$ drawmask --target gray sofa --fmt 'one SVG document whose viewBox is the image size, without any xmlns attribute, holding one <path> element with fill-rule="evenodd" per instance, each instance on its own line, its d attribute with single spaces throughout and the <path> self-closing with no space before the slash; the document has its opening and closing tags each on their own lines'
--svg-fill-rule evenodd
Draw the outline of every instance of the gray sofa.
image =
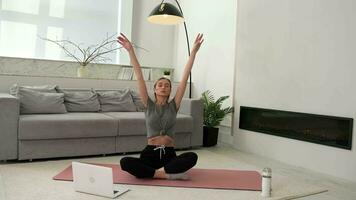
<svg viewBox="0 0 356 200">
<path fill-rule="evenodd" d="M 137 152 L 143 149 L 147 142 L 145 131 L 146 131 L 144 112 L 104 112 L 100 111 L 96 112 L 69 112 L 57 114 L 22 114 L 19 108 L 23 109 L 19 98 L 9 94 L 4 93 L 0 93 L 0 160 L 13 160 L 11 159 L 26 160 L 60 157 L 66 157 L 90 155 L 101 155 L 118 153 Z M 188 148 L 202 146 L 202 141 L 203 109 L 201 100 L 195 99 L 183 99 L 177 118 L 175 144 L 176 148 Z"/>
</svg>

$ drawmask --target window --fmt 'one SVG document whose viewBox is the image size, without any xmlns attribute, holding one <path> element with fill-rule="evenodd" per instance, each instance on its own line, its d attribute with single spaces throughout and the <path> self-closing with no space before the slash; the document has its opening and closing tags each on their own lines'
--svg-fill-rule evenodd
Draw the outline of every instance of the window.
<svg viewBox="0 0 356 200">
<path fill-rule="evenodd" d="M 50 42 L 42 40 L 38 36 L 56 40 L 66 39 L 81 45 L 82 48 L 92 45 L 98 44 L 109 35 L 117 34 L 121 31 L 127 33 L 132 32 L 123 30 L 123 28 L 131 31 L 132 11 L 132 0 L 107 0 L 103 1 L 97 0 L 7 0 L 2 0 L 0 7 L 0 56 L 31 58 L 58 60 L 65 60 L 74 61 L 65 55 L 63 51 L 54 44 Z M 120 50 L 115 53 L 106 55 L 112 60 L 106 63 L 120 64 Z M 131 12 L 127 12 L 127 8 L 131 8 Z"/>
</svg>

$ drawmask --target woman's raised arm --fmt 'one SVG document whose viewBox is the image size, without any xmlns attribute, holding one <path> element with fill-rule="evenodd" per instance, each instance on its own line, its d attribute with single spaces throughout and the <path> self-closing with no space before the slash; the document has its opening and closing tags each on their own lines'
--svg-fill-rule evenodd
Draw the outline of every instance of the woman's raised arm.
<svg viewBox="0 0 356 200">
<path fill-rule="evenodd" d="M 120 33 L 120 35 L 117 39 L 118 43 L 122 45 L 128 52 L 129 53 L 130 61 L 132 65 L 137 79 L 138 85 L 139 93 L 141 97 L 142 103 L 147 107 L 148 94 L 147 89 L 143 76 L 142 72 L 141 67 L 138 61 L 133 47 L 131 43 L 123 33 Z"/>
<path fill-rule="evenodd" d="M 192 51 L 184 70 L 182 78 L 178 86 L 176 94 L 174 98 L 176 105 L 177 109 L 179 109 L 181 101 L 184 95 L 187 83 L 192 67 L 193 66 L 196 54 L 200 48 L 200 47 L 204 40 L 203 38 L 203 34 L 201 34 L 199 33 L 196 38 L 194 43 Z"/>
</svg>

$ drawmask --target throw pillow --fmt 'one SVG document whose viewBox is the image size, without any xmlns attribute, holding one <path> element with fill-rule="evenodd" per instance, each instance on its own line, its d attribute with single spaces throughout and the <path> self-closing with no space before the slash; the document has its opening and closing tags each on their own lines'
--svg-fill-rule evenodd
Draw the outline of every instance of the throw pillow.
<svg viewBox="0 0 356 200">
<path fill-rule="evenodd" d="M 16 96 L 20 95 L 18 94 L 21 88 L 22 90 L 22 88 L 34 90 L 40 92 L 52 93 L 56 93 L 57 92 L 56 89 L 57 85 L 47 85 L 31 86 L 19 86 L 18 84 L 14 84 L 10 89 L 10 94 Z"/>
<path fill-rule="evenodd" d="M 131 95 L 134 103 L 136 107 L 136 110 L 139 112 L 144 112 L 146 108 L 145 108 L 144 104 L 143 104 L 140 96 L 136 91 L 132 90 L 130 90 Z"/>
<path fill-rule="evenodd" d="M 134 103 L 129 89 L 123 89 L 125 90 L 105 91 L 97 91 L 97 92 L 101 106 L 101 111 L 105 112 L 116 111 L 128 112 L 132 112 L 136 111 L 136 107 Z"/>
<path fill-rule="evenodd" d="M 64 90 L 57 88 L 58 93 L 59 92 L 64 93 L 64 103 L 68 112 L 96 112 L 100 110 L 100 105 L 98 99 L 97 94 L 91 90 L 85 91 L 76 91 Z"/>
<path fill-rule="evenodd" d="M 63 103 L 64 103 L 64 95 L 59 93 L 55 93 L 39 92 L 34 90 L 23 88 L 19 88 L 18 96 L 20 101 L 20 110 L 21 114 L 29 114 L 50 113 L 65 113 L 67 112 L 65 107 Z"/>
</svg>

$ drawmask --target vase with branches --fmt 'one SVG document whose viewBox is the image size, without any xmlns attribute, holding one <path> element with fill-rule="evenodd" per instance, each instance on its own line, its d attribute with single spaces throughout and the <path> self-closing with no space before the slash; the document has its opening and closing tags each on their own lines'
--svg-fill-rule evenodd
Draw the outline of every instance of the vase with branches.
<svg viewBox="0 0 356 200">
<path fill-rule="evenodd" d="M 83 77 L 87 76 L 87 65 L 90 63 L 98 63 L 112 60 L 106 55 L 115 51 L 122 48 L 117 46 L 116 34 L 113 35 L 108 36 L 99 43 L 95 45 L 90 45 L 84 48 L 82 43 L 77 43 L 70 40 L 54 40 L 46 38 L 39 36 L 40 39 L 50 42 L 56 45 L 63 50 L 66 55 L 71 58 L 75 60 L 79 65 L 77 72 L 77 77 Z M 133 44 L 134 48 L 139 48 L 144 49 L 137 46 Z"/>
</svg>

